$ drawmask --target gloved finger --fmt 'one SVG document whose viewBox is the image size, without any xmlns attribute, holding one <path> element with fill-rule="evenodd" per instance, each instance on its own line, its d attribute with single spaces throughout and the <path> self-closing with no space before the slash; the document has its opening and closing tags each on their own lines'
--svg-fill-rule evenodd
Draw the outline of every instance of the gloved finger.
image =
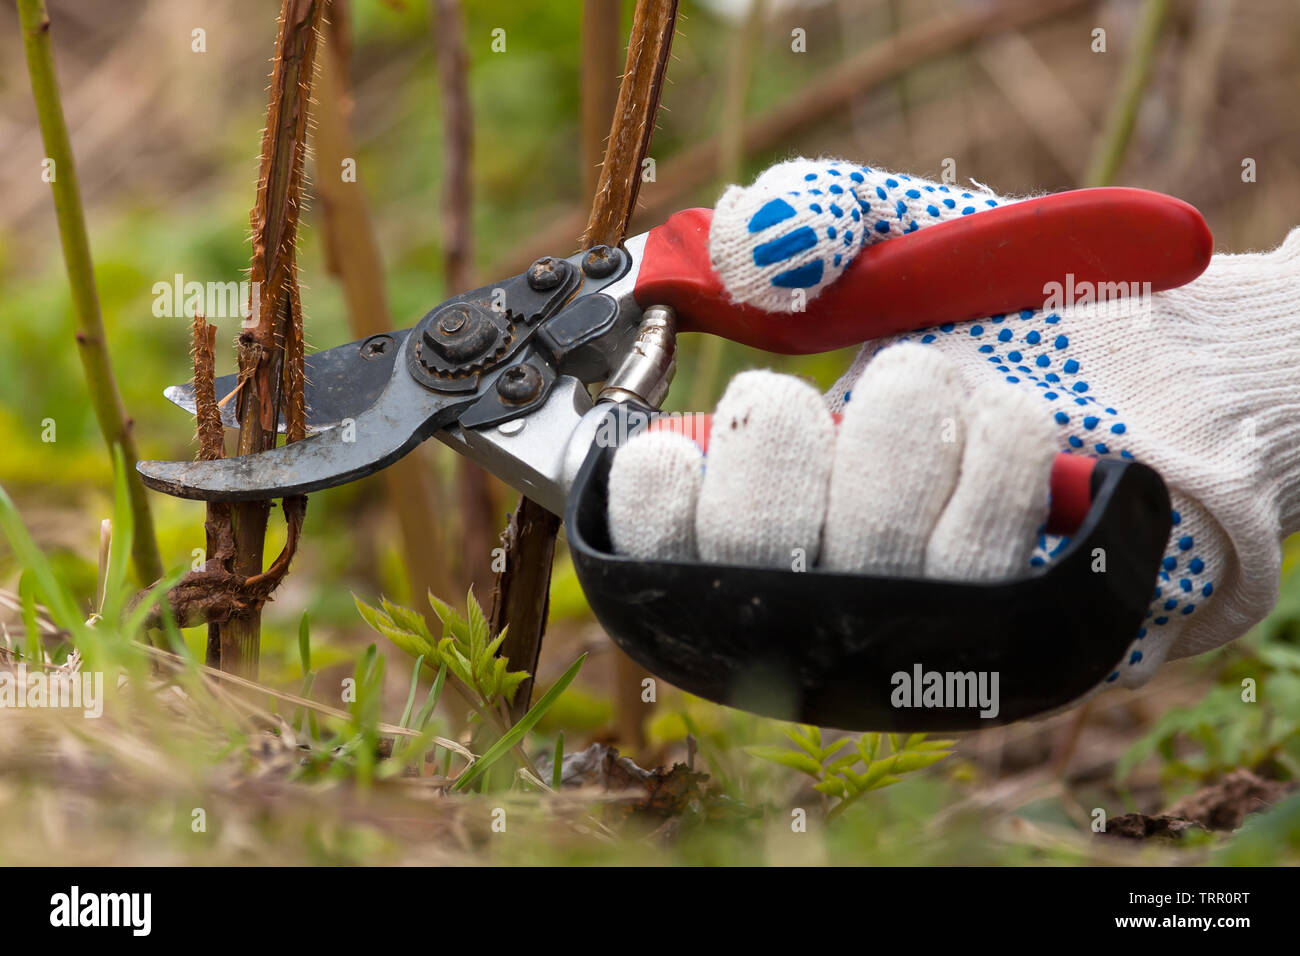
<svg viewBox="0 0 1300 956">
<path fill-rule="evenodd" d="M 608 481 L 608 517 L 612 544 L 616 552 L 643 560 L 694 560 L 697 556 L 695 536 L 695 515 L 703 471 L 703 454 L 695 442 L 684 436 L 663 431 L 647 431 L 635 436 L 615 453 Z"/>
<path fill-rule="evenodd" d="M 780 163 L 763 172 L 750 187 L 730 186 L 715 206 L 709 237 L 710 260 L 729 295 L 736 301 L 772 312 L 796 312 L 838 278 L 865 245 L 912 232 L 927 225 L 993 208 L 1008 201 L 980 188 L 933 183 L 840 160 L 799 158 Z"/>
<path fill-rule="evenodd" d="M 696 533 L 700 557 L 705 561 L 787 568 L 812 567 L 818 557 L 834 443 L 834 422 L 814 387 L 799 379 L 762 370 L 744 372 L 732 379 L 714 414 L 696 516 Z"/>
<path fill-rule="evenodd" d="M 1023 575 L 1048 511 L 1051 463 L 1057 451 L 1053 425 L 1031 393 L 992 380 L 977 388 L 967 402 L 965 441 L 957 484 L 932 533 L 926 553 L 925 570 L 926 577 L 972 580 L 990 580 Z"/>
<path fill-rule="evenodd" d="M 962 458 L 963 388 L 956 364 L 936 350 L 910 342 L 885 349 L 872 360 L 854 386 L 838 430 L 823 541 L 822 565 L 830 569 L 882 575 L 922 576 L 929 539 L 955 486 Z"/>
</svg>

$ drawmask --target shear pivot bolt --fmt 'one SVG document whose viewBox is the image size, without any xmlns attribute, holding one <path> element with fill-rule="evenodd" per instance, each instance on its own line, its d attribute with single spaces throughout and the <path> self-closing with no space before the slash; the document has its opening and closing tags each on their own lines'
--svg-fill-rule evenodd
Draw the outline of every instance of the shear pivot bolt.
<svg viewBox="0 0 1300 956">
<path fill-rule="evenodd" d="M 449 363 L 457 364 L 471 362 L 486 354 L 497 341 L 499 331 L 482 309 L 470 303 L 456 303 L 445 307 L 429 321 L 422 334 L 422 340 L 419 344 Z"/>
</svg>

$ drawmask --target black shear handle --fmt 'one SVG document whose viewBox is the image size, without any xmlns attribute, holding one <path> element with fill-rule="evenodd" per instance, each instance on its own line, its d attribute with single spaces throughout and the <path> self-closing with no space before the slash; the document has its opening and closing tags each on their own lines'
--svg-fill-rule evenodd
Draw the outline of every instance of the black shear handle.
<svg viewBox="0 0 1300 956">
<path fill-rule="evenodd" d="M 600 624 L 629 656 L 670 684 L 712 701 L 778 718 L 853 730 L 918 732 L 975 730 L 1035 716 L 1067 705 L 1110 676 L 1142 625 L 1171 526 L 1170 500 L 1157 472 L 1134 461 L 1095 460 L 1088 475 L 1092 501 L 1076 532 L 1051 564 L 1018 578 L 992 582 L 876 577 L 813 569 L 801 572 L 698 562 L 642 561 L 613 553 L 607 521 L 608 475 L 616 447 L 593 446 L 572 487 L 565 515 L 568 542 L 580 584 Z"/>
</svg>

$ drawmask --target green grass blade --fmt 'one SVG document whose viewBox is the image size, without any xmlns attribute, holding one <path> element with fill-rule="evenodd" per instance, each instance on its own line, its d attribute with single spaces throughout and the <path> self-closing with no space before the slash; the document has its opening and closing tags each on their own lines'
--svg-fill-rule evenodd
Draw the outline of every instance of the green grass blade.
<svg viewBox="0 0 1300 956">
<path fill-rule="evenodd" d="M 399 725 L 403 728 L 407 728 L 414 706 L 415 699 L 418 688 L 419 675 L 424 661 L 424 656 L 422 655 L 417 658 L 413 667 L 412 676 L 408 696 L 404 707 Z"/>
<path fill-rule="evenodd" d="M 42 668 L 44 659 L 31 574 L 25 571 L 20 575 L 18 588 L 22 609 L 22 617 L 25 634 L 24 656 L 30 668 Z"/>
<path fill-rule="evenodd" d="M 552 779 L 551 783 L 552 789 L 557 791 L 561 789 L 564 752 L 564 734 L 562 730 L 557 737 L 554 753 Z"/>
<path fill-rule="evenodd" d="M 311 671 L 310 638 L 310 628 L 308 614 L 304 611 L 300 619 L 298 633 L 298 646 L 303 675 L 308 675 Z"/>
<path fill-rule="evenodd" d="M 162 622 L 164 635 L 170 650 L 192 666 L 198 663 L 194 657 L 179 628 L 174 614 L 169 603 L 164 596 L 159 602 L 160 617 Z"/>
<path fill-rule="evenodd" d="M 35 591 L 49 610 L 54 623 L 71 631 L 76 636 L 84 630 L 84 617 L 78 612 L 76 602 L 58 579 L 52 567 L 30 536 L 15 505 L 4 489 L 0 486 L 0 530 L 8 540 L 20 567 L 31 574 Z"/>
<path fill-rule="evenodd" d="M 309 728 L 308 713 L 314 718 L 314 712 L 309 712 L 307 708 L 297 707 L 291 719 L 291 725 L 300 727 L 302 732 L 305 737 Z M 316 677 L 315 673 L 310 673 L 305 674 L 299 689 L 298 697 L 310 699 Z M 317 736 L 313 732 L 312 737 Z"/>
<path fill-rule="evenodd" d="M 445 664 L 439 667 L 432 686 L 424 704 L 416 720 L 416 729 L 423 730 L 430 719 L 439 701 L 447 674 L 447 668 Z"/>
<path fill-rule="evenodd" d="M 171 588 L 175 586 L 188 571 L 184 568 L 178 568 L 153 585 L 138 602 L 130 614 L 124 619 L 120 630 L 123 637 L 130 639 L 136 637 L 144 630 L 146 620 L 154 609 L 161 606 Z"/>
<path fill-rule="evenodd" d="M 127 578 L 134 538 L 134 526 L 122 452 L 120 446 L 113 445 L 114 496 L 112 530 L 104 591 L 104 615 L 108 620 L 115 621 L 119 618 L 124 602 L 129 594 Z"/>
</svg>

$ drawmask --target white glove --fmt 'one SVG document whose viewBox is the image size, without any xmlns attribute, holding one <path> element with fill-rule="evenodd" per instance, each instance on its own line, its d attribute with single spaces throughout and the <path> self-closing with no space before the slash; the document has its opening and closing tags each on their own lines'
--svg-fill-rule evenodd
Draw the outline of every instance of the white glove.
<svg viewBox="0 0 1300 956">
<path fill-rule="evenodd" d="M 1276 600 L 1283 537 L 1300 526 L 1300 229 L 1270 254 L 1215 256 L 1207 270 L 1189 285 L 1141 298 L 1054 307 L 938 327 L 868 343 L 819 408 L 809 385 L 758 371 L 737 376 L 720 402 L 703 477 L 699 450 L 681 436 L 642 434 L 617 454 L 611 474 L 610 523 L 615 549 L 647 557 L 696 554 L 704 559 L 786 565 L 800 548 L 810 565 L 889 574 L 990 580 L 1051 559 L 1061 540 L 1035 534 L 1045 519 L 1049 461 L 1056 450 L 1139 460 L 1159 470 L 1173 496 L 1174 526 L 1147 620 L 1107 683 L 1138 687 L 1168 658 L 1200 653 L 1238 637 L 1266 614 Z M 1008 201 L 980 189 L 950 187 L 831 160 L 794 160 L 765 171 L 752 187 L 728 189 L 715 213 L 710 239 L 714 265 L 732 297 L 775 311 L 789 309 L 791 286 L 803 282 L 810 300 L 841 273 L 863 245 Z M 694 497 L 659 476 L 692 474 Z M 854 225 L 850 242 L 829 220 Z M 836 436 L 827 416 L 845 412 Z M 619 494 L 636 481 L 640 498 Z"/>
</svg>

